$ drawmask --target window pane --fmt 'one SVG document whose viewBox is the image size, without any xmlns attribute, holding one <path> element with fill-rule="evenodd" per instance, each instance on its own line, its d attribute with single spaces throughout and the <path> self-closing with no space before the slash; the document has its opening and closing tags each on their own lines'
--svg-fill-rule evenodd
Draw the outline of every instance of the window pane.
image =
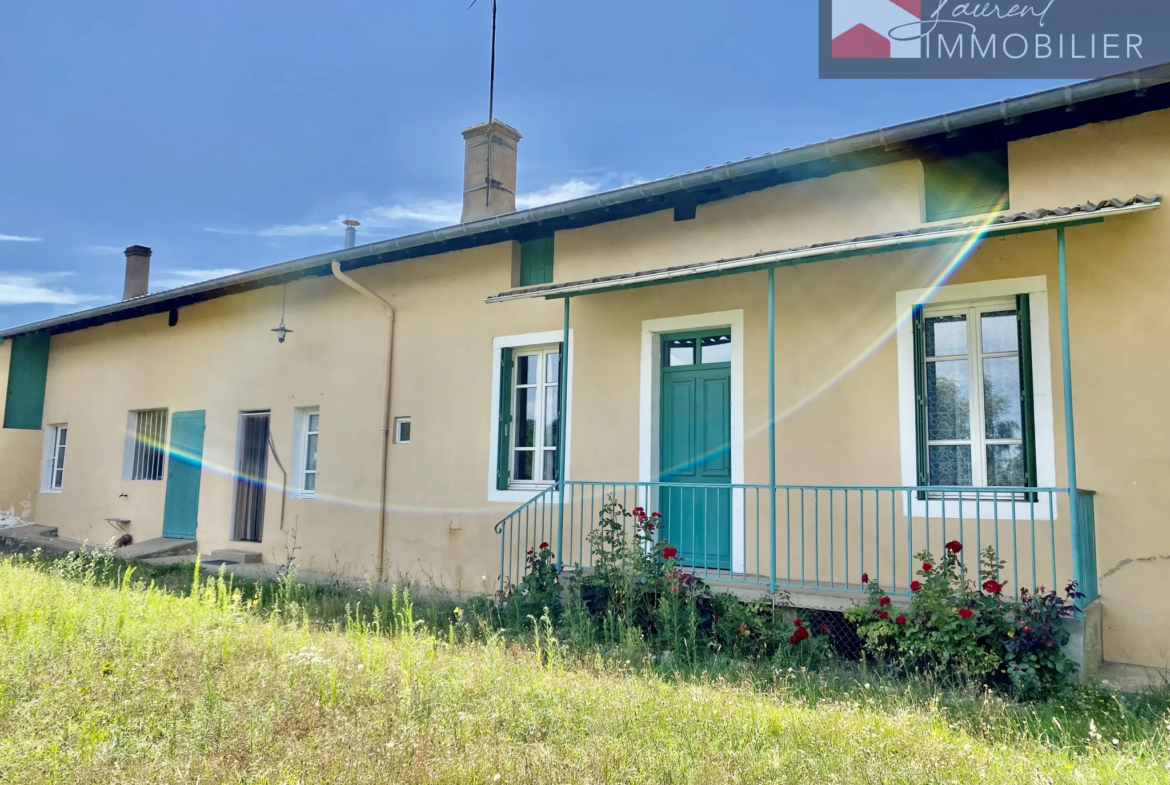
<svg viewBox="0 0 1170 785">
<path fill-rule="evenodd" d="M 518 447 L 529 447 L 534 446 L 535 434 L 535 421 L 537 410 L 537 388 L 523 388 L 516 390 L 516 401 L 514 422 L 515 436 L 514 445 Z"/>
<path fill-rule="evenodd" d="M 400 443 L 410 443 L 411 427 L 411 420 L 403 420 L 399 422 L 399 428 L 398 439 Z"/>
<path fill-rule="evenodd" d="M 986 424 L 986 436 L 990 439 L 1022 439 L 1021 390 L 1019 374 L 1019 362 L 1016 356 L 989 358 L 983 359 L 984 391 L 984 400 Z"/>
<path fill-rule="evenodd" d="M 948 316 L 927 318 L 925 322 L 926 356 L 931 357 L 960 356 L 967 354 L 967 319 L 965 315 Z"/>
<path fill-rule="evenodd" d="M 318 434 L 311 434 L 307 437 L 306 446 L 306 450 L 305 467 L 306 471 L 315 471 L 317 467 L 317 452 Z"/>
<path fill-rule="evenodd" d="M 1023 447 L 1017 444 L 1009 445 L 987 445 L 987 460 L 988 486 L 997 487 L 1022 487 L 1026 485 Z"/>
<path fill-rule="evenodd" d="M 64 447 L 66 443 L 67 435 L 67 428 L 60 428 L 58 431 L 58 442 L 59 446 Z"/>
<path fill-rule="evenodd" d="M 531 450 L 517 451 L 514 454 L 514 479 L 518 481 L 529 481 L 533 480 L 533 462 L 535 453 Z"/>
<path fill-rule="evenodd" d="M 725 363 L 731 361 L 731 340 L 729 335 L 701 338 L 701 362 L 705 364 L 716 363 Z"/>
<path fill-rule="evenodd" d="M 308 417 L 308 423 L 307 430 L 310 432 L 318 432 L 319 428 L 319 414 L 310 414 Z"/>
<path fill-rule="evenodd" d="M 551 353 L 546 356 L 546 366 L 545 379 L 547 383 L 554 384 L 559 383 L 560 367 L 560 357 L 559 353 Z"/>
<path fill-rule="evenodd" d="M 966 360 L 927 362 L 926 374 L 927 379 L 928 439 L 935 440 L 970 439 L 970 406 L 968 376 L 968 365 Z"/>
<path fill-rule="evenodd" d="M 559 399 L 557 386 L 553 385 L 545 387 L 545 407 L 543 447 L 553 447 L 557 446 L 558 416 L 558 409 Z"/>
<path fill-rule="evenodd" d="M 1017 352 L 1019 350 L 1017 316 L 1016 311 L 1000 311 L 1002 312 L 984 313 L 981 318 L 982 346 L 983 353 Z"/>
<path fill-rule="evenodd" d="M 667 366 L 671 367 L 691 365 L 695 364 L 695 343 L 694 339 L 687 339 L 685 340 L 674 340 L 665 342 Z"/>
<path fill-rule="evenodd" d="M 63 474 L 63 470 L 59 468 L 55 471 L 52 486 L 54 489 L 58 489 L 62 487 Z"/>
<path fill-rule="evenodd" d="M 516 364 L 517 384 L 522 385 L 537 384 L 539 380 L 539 355 L 525 355 L 516 358 L 515 363 Z"/>
<path fill-rule="evenodd" d="M 555 450 L 544 450 L 543 471 L 542 477 L 544 481 L 553 482 L 557 481 L 557 451 Z"/>
<path fill-rule="evenodd" d="M 315 491 L 315 480 L 316 472 L 309 472 L 305 474 L 304 483 L 304 491 Z"/>
<path fill-rule="evenodd" d="M 940 486 L 968 486 L 972 485 L 971 462 L 971 453 L 969 445 L 934 445 L 929 447 L 929 470 L 930 484 Z"/>
</svg>

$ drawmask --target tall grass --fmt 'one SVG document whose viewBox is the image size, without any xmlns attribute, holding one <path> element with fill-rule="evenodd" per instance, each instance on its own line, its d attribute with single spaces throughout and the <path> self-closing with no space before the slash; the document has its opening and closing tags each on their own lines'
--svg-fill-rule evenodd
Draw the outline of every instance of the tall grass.
<svg viewBox="0 0 1170 785">
<path fill-rule="evenodd" d="M 336 620 L 314 619 L 292 585 L 242 590 L 215 574 L 197 576 L 182 593 L 143 582 L 97 557 L 76 557 L 48 565 L 10 559 L 0 564 L 0 782 L 204 782 L 295 783 L 340 782 L 737 782 L 824 783 L 1025 782 L 1170 782 L 1170 717 L 1163 695 L 1129 699 L 1090 689 L 1069 690 L 1066 705 L 1019 706 L 973 688 L 955 691 L 927 682 L 894 681 L 874 672 L 804 672 L 769 665 L 709 661 L 681 667 L 571 647 L 546 620 L 532 619 L 526 645 L 507 640 L 489 616 L 442 610 L 445 625 L 433 626 L 404 592 L 390 592 L 363 610 L 359 591 Z"/>
</svg>

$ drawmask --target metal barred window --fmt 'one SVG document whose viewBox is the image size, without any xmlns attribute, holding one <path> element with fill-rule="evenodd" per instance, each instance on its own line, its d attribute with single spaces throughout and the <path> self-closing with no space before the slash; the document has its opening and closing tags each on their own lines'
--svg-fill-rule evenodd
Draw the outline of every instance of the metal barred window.
<svg viewBox="0 0 1170 785">
<path fill-rule="evenodd" d="M 162 480 L 165 454 L 167 410 L 163 409 L 133 411 L 133 447 L 131 455 L 131 463 L 130 480 Z"/>
</svg>

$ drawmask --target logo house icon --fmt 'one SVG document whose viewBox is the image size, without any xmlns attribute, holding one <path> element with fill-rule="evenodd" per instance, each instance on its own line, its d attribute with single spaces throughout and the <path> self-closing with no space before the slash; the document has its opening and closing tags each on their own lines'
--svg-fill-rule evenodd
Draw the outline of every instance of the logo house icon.
<svg viewBox="0 0 1170 785">
<path fill-rule="evenodd" d="M 922 13 L 922 0 L 832 0 L 832 58 L 921 58 L 922 44 L 917 35 Z M 899 38 L 913 38 L 913 40 L 896 40 L 890 35 L 891 31 Z"/>
</svg>

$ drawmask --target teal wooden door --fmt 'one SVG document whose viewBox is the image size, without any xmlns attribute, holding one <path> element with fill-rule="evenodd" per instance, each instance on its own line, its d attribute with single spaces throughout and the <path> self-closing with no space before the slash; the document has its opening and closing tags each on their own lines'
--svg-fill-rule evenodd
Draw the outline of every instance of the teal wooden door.
<svg viewBox="0 0 1170 785">
<path fill-rule="evenodd" d="M 196 535 L 205 423 L 205 411 L 174 412 L 172 417 L 163 523 L 163 537 L 194 539 Z"/>
<path fill-rule="evenodd" d="M 664 483 L 678 483 L 687 486 L 678 488 L 662 487 L 659 496 L 659 507 L 665 519 L 664 536 L 679 549 L 679 556 L 687 566 L 717 569 L 731 569 L 730 338 L 726 331 L 705 332 L 663 338 L 660 396 L 660 480 Z"/>
</svg>

